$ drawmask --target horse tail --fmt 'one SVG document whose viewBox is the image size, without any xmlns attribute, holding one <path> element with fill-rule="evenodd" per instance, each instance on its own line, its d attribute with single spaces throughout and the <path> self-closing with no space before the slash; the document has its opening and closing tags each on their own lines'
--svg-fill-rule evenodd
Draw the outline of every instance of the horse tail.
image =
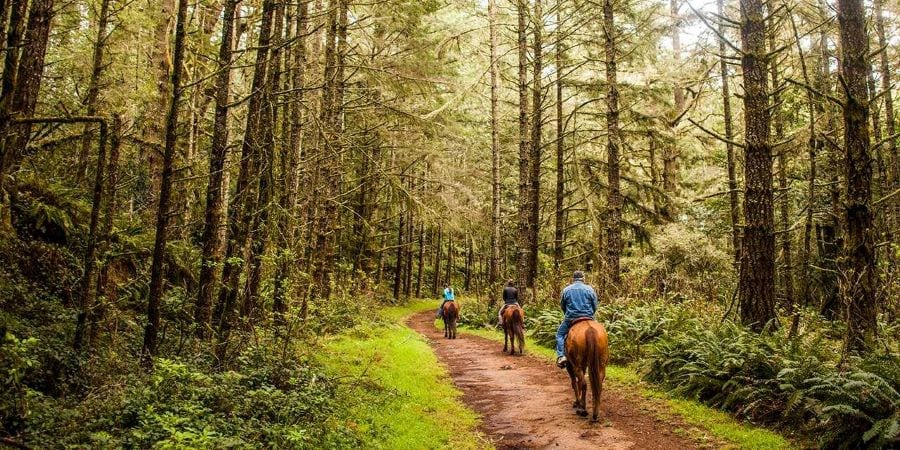
<svg viewBox="0 0 900 450">
<path fill-rule="evenodd" d="M 595 421 L 598 413 L 598 405 L 602 387 L 601 370 L 601 365 L 606 365 L 603 361 L 604 355 L 602 355 L 603 350 L 599 347 L 600 336 L 597 330 L 590 325 L 585 335 L 586 339 L 586 353 L 589 377 L 592 396 L 592 402 L 594 406 L 593 417 Z"/>
<path fill-rule="evenodd" d="M 523 310 L 520 308 L 514 308 L 512 315 L 512 323 L 514 332 L 514 336 L 518 341 L 519 345 L 520 353 L 524 353 L 524 323 Z"/>
</svg>

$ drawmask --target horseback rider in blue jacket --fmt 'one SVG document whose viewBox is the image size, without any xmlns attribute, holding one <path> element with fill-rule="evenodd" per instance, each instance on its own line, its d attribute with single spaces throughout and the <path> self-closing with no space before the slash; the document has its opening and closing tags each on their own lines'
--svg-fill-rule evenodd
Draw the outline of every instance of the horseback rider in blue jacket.
<svg viewBox="0 0 900 450">
<path fill-rule="evenodd" d="M 564 313 L 564 321 L 560 324 L 556 337 L 557 366 L 561 368 L 565 368 L 567 364 L 567 360 L 565 356 L 565 340 L 570 328 L 576 319 L 587 317 L 593 319 L 598 306 L 598 301 L 596 293 L 592 287 L 584 283 L 584 273 L 581 271 L 575 271 L 573 275 L 573 282 L 563 289 L 560 304 L 561 308 Z"/>
<path fill-rule="evenodd" d="M 445 283 L 443 293 L 443 300 L 437 311 L 436 317 L 442 318 L 444 304 L 448 302 L 455 301 L 455 293 L 452 287 L 446 284 Z"/>
</svg>

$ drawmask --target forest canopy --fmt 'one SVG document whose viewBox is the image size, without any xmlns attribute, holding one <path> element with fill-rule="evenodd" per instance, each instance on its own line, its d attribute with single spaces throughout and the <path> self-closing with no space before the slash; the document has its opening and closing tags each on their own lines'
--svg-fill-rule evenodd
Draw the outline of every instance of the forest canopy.
<svg viewBox="0 0 900 450">
<path fill-rule="evenodd" d="M 329 368 L 305 352 L 321 353 L 319 340 L 361 326 L 379 307 L 439 296 L 446 284 L 471 301 L 461 319 L 469 327 L 494 323 L 506 281 L 517 285 L 536 340 L 555 334 L 560 292 L 578 269 L 597 290 L 617 363 L 638 365 L 647 380 L 759 424 L 795 431 L 810 446 L 894 446 L 900 434 L 900 308 L 900 134 L 894 101 L 900 58 L 900 4 L 895 0 L 377 0 L 0 0 L 2 67 L 0 105 L 0 436 L 22 446 L 150 446 L 205 425 L 216 437 L 193 446 L 247 445 L 348 447 L 365 441 L 364 431 L 334 426 L 343 403 L 327 401 L 340 388 Z M 261 419 L 250 399 L 228 405 L 228 400 L 262 385 L 272 387 L 259 402 L 281 405 Z M 748 394 L 727 383 L 734 378 L 766 387 Z M 303 418 L 305 429 L 283 429 L 282 417 Z M 100 386 L 134 376 L 101 396 Z"/>
</svg>

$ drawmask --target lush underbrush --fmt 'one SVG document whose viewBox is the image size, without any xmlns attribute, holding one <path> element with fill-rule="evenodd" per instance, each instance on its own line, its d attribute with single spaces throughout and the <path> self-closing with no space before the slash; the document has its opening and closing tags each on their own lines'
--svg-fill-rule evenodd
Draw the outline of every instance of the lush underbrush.
<svg viewBox="0 0 900 450">
<path fill-rule="evenodd" d="M 477 415 L 462 405 L 458 398 L 461 394 L 453 385 L 444 367 L 438 363 L 427 342 L 416 332 L 397 323 L 412 312 L 434 308 L 434 302 L 420 302 L 400 307 L 388 308 L 381 313 L 381 319 L 376 326 L 364 324 L 326 344 L 321 359 L 332 372 L 342 374 L 340 397 L 353 406 L 346 417 L 368 448 L 398 449 L 403 448 L 450 448 L 469 449 L 490 447 L 481 434 L 476 431 Z"/>
<path fill-rule="evenodd" d="M 900 444 L 900 363 L 896 349 L 886 344 L 862 358 L 846 357 L 841 365 L 841 343 L 833 338 L 837 334 L 831 324 L 818 322 L 812 317 L 805 318 L 806 326 L 796 338 L 788 338 L 786 329 L 758 335 L 728 320 L 719 325 L 705 304 L 687 302 L 679 304 L 652 303 L 638 306 L 610 305 L 602 307 L 598 315 L 606 324 L 610 337 L 612 360 L 621 363 L 634 363 L 646 379 L 687 397 L 730 412 L 751 422 L 775 426 L 797 434 L 817 446 L 832 448 L 886 448 Z M 534 313 L 529 324 L 536 342 L 550 347 L 562 315 L 558 311 L 545 310 Z M 883 330 L 882 336 L 896 338 L 896 330 Z"/>
</svg>

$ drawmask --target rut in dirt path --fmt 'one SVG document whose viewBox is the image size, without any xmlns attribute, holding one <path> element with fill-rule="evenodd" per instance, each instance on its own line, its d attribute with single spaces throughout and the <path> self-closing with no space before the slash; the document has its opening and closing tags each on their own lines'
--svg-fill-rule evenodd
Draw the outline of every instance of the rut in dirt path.
<svg viewBox="0 0 900 450">
<path fill-rule="evenodd" d="M 483 417 L 482 428 L 498 449 L 538 448 L 575 449 L 662 449 L 669 450 L 698 448 L 695 442 L 675 434 L 673 430 L 684 424 L 664 422 L 642 407 L 642 398 L 626 398 L 605 386 L 601 398 L 601 416 L 599 424 L 590 424 L 588 419 L 576 416 L 571 406 L 574 399 L 568 375 L 547 362 L 528 356 L 510 356 L 502 353 L 502 344 L 462 332 L 457 340 L 445 340 L 442 330 L 434 328 L 434 312 L 427 311 L 413 316 L 408 321 L 409 326 L 426 337 L 442 363 L 446 365 L 455 385 L 464 393 L 463 402 Z"/>
</svg>

